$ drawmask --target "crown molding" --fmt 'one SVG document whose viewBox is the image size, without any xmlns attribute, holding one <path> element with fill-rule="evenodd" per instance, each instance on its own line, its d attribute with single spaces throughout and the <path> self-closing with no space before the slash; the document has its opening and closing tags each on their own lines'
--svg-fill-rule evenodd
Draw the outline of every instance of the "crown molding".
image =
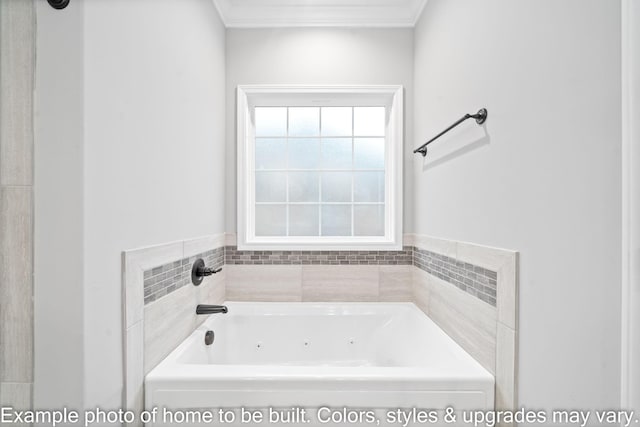
<svg viewBox="0 0 640 427">
<path fill-rule="evenodd" d="M 213 0 L 216 7 L 226 27 L 231 28 L 303 27 L 413 27 L 420 16 L 427 0 Z"/>
</svg>

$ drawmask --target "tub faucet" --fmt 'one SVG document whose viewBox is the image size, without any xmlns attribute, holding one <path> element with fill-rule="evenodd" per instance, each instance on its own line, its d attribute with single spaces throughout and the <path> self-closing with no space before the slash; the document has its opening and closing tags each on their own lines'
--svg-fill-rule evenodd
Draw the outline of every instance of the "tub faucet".
<svg viewBox="0 0 640 427">
<path fill-rule="evenodd" d="M 219 273 L 222 269 L 221 267 L 217 268 L 206 267 L 203 259 L 199 258 L 194 262 L 192 267 L 191 274 L 192 283 L 196 286 L 200 285 L 203 281 L 205 276 L 210 276 L 213 274 Z"/>
<path fill-rule="evenodd" d="M 228 312 L 228 308 L 226 306 L 222 305 L 209 305 L 199 304 L 196 308 L 196 314 L 199 315 L 207 314 L 226 313 Z"/>
</svg>

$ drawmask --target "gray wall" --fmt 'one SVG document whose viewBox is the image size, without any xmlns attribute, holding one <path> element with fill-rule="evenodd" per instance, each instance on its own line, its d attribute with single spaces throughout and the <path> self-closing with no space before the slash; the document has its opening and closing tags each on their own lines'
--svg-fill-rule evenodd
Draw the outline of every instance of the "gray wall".
<svg viewBox="0 0 640 427">
<path fill-rule="evenodd" d="M 0 0 L 0 7 L 0 406 L 12 406 L 24 409 L 31 407 L 33 375 L 33 145 L 33 93 L 35 57 L 35 14 L 33 2 L 20 0 Z"/>
<path fill-rule="evenodd" d="M 271 29 L 228 29 L 226 48 L 226 161 L 226 232 L 236 233 L 236 144 L 236 86 L 243 84 L 299 84 L 356 85 L 399 84 L 404 86 L 405 144 L 405 154 L 412 143 L 413 117 L 412 111 L 413 97 L 413 29 L 284 28 Z M 404 195 L 404 233 L 411 232 L 413 227 L 412 213 L 411 180 L 412 158 L 407 154 L 405 158 Z"/>
<path fill-rule="evenodd" d="M 84 161 L 83 63 L 82 56 L 84 47 L 83 38 L 78 35 L 83 33 L 84 2 L 74 1 L 63 11 L 53 9 L 46 1 L 37 1 L 37 53 L 35 111 L 35 346 L 34 408 L 83 408 L 84 358 L 84 244 L 83 239 Z"/>
<path fill-rule="evenodd" d="M 415 139 L 426 140 L 463 114 L 485 106 L 489 112 L 485 130 L 470 121 L 435 143 L 441 151 L 461 142 L 469 143 L 439 162 L 424 162 L 420 156 L 414 158 L 414 189 L 416 233 L 512 249 L 520 252 L 519 404 L 531 408 L 614 408 L 620 406 L 621 152 L 620 2 L 591 0 L 525 1 L 486 0 L 481 2 L 429 1 L 415 30 Z"/>
<path fill-rule="evenodd" d="M 224 162 L 225 31 L 211 0 L 94 0 L 74 1 L 63 11 L 54 10 L 44 1 L 38 1 L 38 58 L 36 102 L 36 202 L 36 403 L 38 407 L 115 408 L 122 406 L 122 311 L 121 252 L 125 250 L 224 232 Z"/>
<path fill-rule="evenodd" d="M 622 0 L 622 44 L 623 84 L 622 88 L 623 114 L 623 162 L 622 166 L 623 180 L 623 292 L 622 298 L 623 312 L 623 338 L 622 403 L 624 407 L 640 412 L 640 346 L 640 2 L 633 0 Z"/>
</svg>

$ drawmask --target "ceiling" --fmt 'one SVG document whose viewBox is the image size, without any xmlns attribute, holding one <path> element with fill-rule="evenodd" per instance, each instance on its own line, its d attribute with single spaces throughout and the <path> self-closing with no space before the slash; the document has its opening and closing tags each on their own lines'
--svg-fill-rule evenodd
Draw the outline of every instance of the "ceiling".
<svg viewBox="0 0 640 427">
<path fill-rule="evenodd" d="M 418 19 L 427 0 L 213 0 L 226 26 L 242 28 L 338 26 L 355 27 L 413 27 Z"/>
</svg>

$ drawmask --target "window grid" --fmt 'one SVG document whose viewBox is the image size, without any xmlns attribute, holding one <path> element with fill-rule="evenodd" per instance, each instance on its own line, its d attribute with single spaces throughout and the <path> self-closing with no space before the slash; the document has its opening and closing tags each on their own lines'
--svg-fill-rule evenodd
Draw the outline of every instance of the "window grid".
<svg viewBox="0 0 640 427">
<path fill-rule="evenodd" d="M 353 171 L 355 168 L 355 123 L 354 125 L 355 119 L 354 109 L 351 107 L 351 132 L 352 136 L 351 141 L 351 170 Z M 354 213 L 355 211 L 353 203 L 351 207 L 351 236 L 355 236 L 355 228 L 354 224 L 355 220 Z M 354 185 L 355 177 L 352 171 L 351 178 L 351 200 L 352 204 L 355 200 L 355 192 Z"/>
<path fill-rule="evenodd" d="M 258 202 L 253 199 L 256 206 L 260 205 L 285 206 L 285 237 L 291 237 L 290 222 L 290 206 L 318 205 L 318 235 L 307 235 L 311 237 L 336 236 L 329 234 L 323 234 L 323 219 L 322 210 L 323 206 L 350 206 L 350 234 L 342 237 L 355 237 L 355 206 L 385 206 L 388 196 L 385 188 L 384 195 L 384 200 L 380 202 L 355 202 L 355 178 L 357 173 L 372 172 L 381 172 L 386 174 L 386 165 L 379 169 L 356 169 L 355 139 L 386 139 L 386 135 L 355 135 L 355 107 L 349 107 L 351 115 L 351 136 L 323 135 L 323 125 L 322 114 L 324 107 L 313 106 L 312 108 L 318 108 L 319 134 L 315 136 L 301 136 L 291 135 L 290 107 L 281 107 L 286 109 L 286 131 L 284 136 L 272 136 L 264 135 L 256 136 L 256 139 L 272 139 L 277 140 L 285 139 L 286 161 L 286 168 L 262 169 L 254 169 L 254 178 L 256 172 L 285 172 L 285 202 Z M 326 147 L 324 141 L 328 139 L 349 139 L 351 148 L 350 169 L 325 169 L 322 164 L 315 168 L 289 168 L 291 161 L 290 139 L 302 140 L 306 139 L 319 141 L 319 150 L 318 154 L 322 160 L 323 151 Z M 317 172 L 318 200 L 311 202 L 291 202 L 290 197 L 290 188 L 289 181 L 291 177 L 291 172 Z M 323 172 L 350 172 L 350 201 L 340 202 L 331 202 L 323 201 Z"/>
<path fill-rule="evenodd" d="M 323 193 L 322 184 L 322 176 L 319 172 L 318 180 L 318 184 L 319 192 L 318 197 L 319 201 L 317 209 L 318 211 L 318 236 L 323 236 L 322 229 L 322 197 Z M 322 138 L 323 132 L 322 128 L 323 124 L 322 117 L 322 107 L 320 110 L 320 135 Z M 320 159 L 323 160 L 323 141 L 324 140 L 320 139 Z"/>
<path fill-rule="evenodd" d="M 290 175 L 287 171 L 285 182 L 285 191 L 286 197 L 285 199 L 287 204 L 285 207 L 285 236 L 290 236 L 290 220 L 289 197 L 289 179 Z M 289 118 L 289 108 L 287 108 L 286 121 L 286 166 L 290 165 L 289 164 L 289 157 L 290 153 L 289 146 L 289 131 L 290 127 Z"/>
</svg>

